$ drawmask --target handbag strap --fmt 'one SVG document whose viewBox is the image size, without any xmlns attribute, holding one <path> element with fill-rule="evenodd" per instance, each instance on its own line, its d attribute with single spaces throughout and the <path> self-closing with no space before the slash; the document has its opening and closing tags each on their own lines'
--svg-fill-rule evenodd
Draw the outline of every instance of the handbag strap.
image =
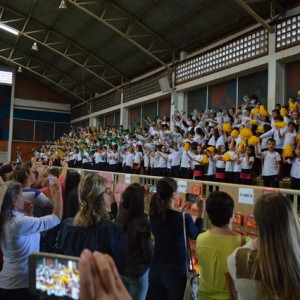
<svg viewBox="0 0 300 300">
<path fill-rule="evenodd" d="M 192 266 L 192 270 L 195 270 L 194 267 L 192 259 L 191 251 L 189 243 L 187 240 L 186 228 L 185 219 L 185 214 L 186 213 L 182 212 L 183 220 L 183 229 L 184 237 L 185 249 L 187 254 L 186 263 L 186 272 L 188 273 L 189 268 L 188 267 L 188 261 L 190 261 Z"/>
</svg>

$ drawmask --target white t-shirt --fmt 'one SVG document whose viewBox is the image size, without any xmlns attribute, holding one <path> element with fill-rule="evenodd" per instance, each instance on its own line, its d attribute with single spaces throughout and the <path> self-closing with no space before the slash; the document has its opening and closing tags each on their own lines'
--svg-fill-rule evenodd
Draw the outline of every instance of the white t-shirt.
<svg viewBox="0 0 300 300">
<path fill-rule="evenodd" d="M 171 160 L 171 166 L 179 166 L 181 164 L 181 160 L 182 152 L 178 150 L 178 151 L 173 150 L 175 149 L 170 149 L 171 154 L 170 158 Z"/>
<path fill-rule="evenodd" d="M 125 165 L 128 166 L 132 167 L 134 158 L 134 153 L 128 152 L 127 151 L 125 158 L 124 156 L 125 160 Z"/>
<path fill-rule="evenodd" d="M 278 175 L 277 168 L 277 162 L 282 160 L 279 153 L 275 151 L 274 152 L 264 151 L 263 153 L 262 151 L 263 162 L 263 166 L 262 175 L 265 176 L 271 176 Z"/>
<path fill-rule="evenodd" d="M 141 152 L 136 152 L 134 155 L 134 162 L 135 164 L 139 164 L 140 163 L 143 156 L 143 153 Z"/>
<path fill-rule="evenodd" d="M 296 158 L 295 157 L 293 163 L 292 161 L 292 166 L 290 176 L 294 178 L 300 179 L 300 159 Z"/>
<path fill-rule="evenodd" d="M 253 166 L 253 164 L 250 164 L 250 166 L 247 162 L 247 160 L 245 156 L 243 156 L 242 158 L 241 156 L 240 162 L 241 160 L 240 166 L 241 164 L 241 168 L 246 170 L 247 169 L 251 169 Z M 249 156 L 249 161 L 252 162 L 250 161 L 254 162 L 254 158 L 252 155 L 250 158 Z"/>
</svg>

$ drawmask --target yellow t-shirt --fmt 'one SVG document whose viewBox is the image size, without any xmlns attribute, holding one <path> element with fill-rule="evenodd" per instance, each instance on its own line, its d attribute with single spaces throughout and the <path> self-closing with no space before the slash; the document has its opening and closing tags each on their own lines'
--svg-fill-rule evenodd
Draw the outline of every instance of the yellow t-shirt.
<svg viewBox="0 0 300 300">
<path fill-rule="evenodd" d="M 209 300 L 213 299 L 222 300 L 229 300 L 230 299 L 228 291 L 226 286 L 224 274 L 227 270 L 227 257 L 238 247 L 242 245 L 242 236 L 236 236 L 220 235 L 207 231 L 197 236 L 196 247 L 196 253 L 201 275 L 200 279 L 199 296 L 200 300 Z"/>
</svg>

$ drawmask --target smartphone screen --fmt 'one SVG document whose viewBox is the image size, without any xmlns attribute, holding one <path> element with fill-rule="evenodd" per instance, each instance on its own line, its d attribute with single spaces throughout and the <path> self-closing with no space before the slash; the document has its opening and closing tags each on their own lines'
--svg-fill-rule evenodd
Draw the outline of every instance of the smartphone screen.
<svg viewBox="0 0 300 300">
<path fill-rule="evenodd" d="M 79 282 L 78 257 L 74 257 L 41 252 L 39 253 L 34 253 L 29 256 L 29 288 L 33 293 L 48 296 L 55 296 L 61 299 L 79 299 L 79 293 L 80 289 Z"/>
<path fill-rule="evenodd" d="M 198 195 L 187 193 L 186 194 L 186 201 L 195 203 L 197 201 Z"/>
<path fill-rule="evenodd" d="M 156 193 L 156 186 L 150 186 L 149 188 L 149 192 L 152 193 Z"/>
</svg>

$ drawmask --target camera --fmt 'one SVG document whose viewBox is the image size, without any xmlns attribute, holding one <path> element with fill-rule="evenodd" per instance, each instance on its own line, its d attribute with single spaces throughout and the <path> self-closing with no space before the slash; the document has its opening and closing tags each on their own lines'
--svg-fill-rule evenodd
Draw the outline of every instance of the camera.
<svg viewBox="0 0 300 300">
<path fill-rule="evenodd" d="M 79 299 L 79 290 L 80 292 L 79 280 L 78 257 L 67 256 L 49 253 L 38 252 L 40 253 L 34 253 L 29 256 L 29 288 L 32 293 L 47 296 L 54 296 L 60 299 Z"/>
<path fill-rule="evenodd" d="M 195 203 L 197 201 L 198 195 L 187 193 L 186 194 L 186 200 L 187 202 L 191 202 Z"/>
</svg>

